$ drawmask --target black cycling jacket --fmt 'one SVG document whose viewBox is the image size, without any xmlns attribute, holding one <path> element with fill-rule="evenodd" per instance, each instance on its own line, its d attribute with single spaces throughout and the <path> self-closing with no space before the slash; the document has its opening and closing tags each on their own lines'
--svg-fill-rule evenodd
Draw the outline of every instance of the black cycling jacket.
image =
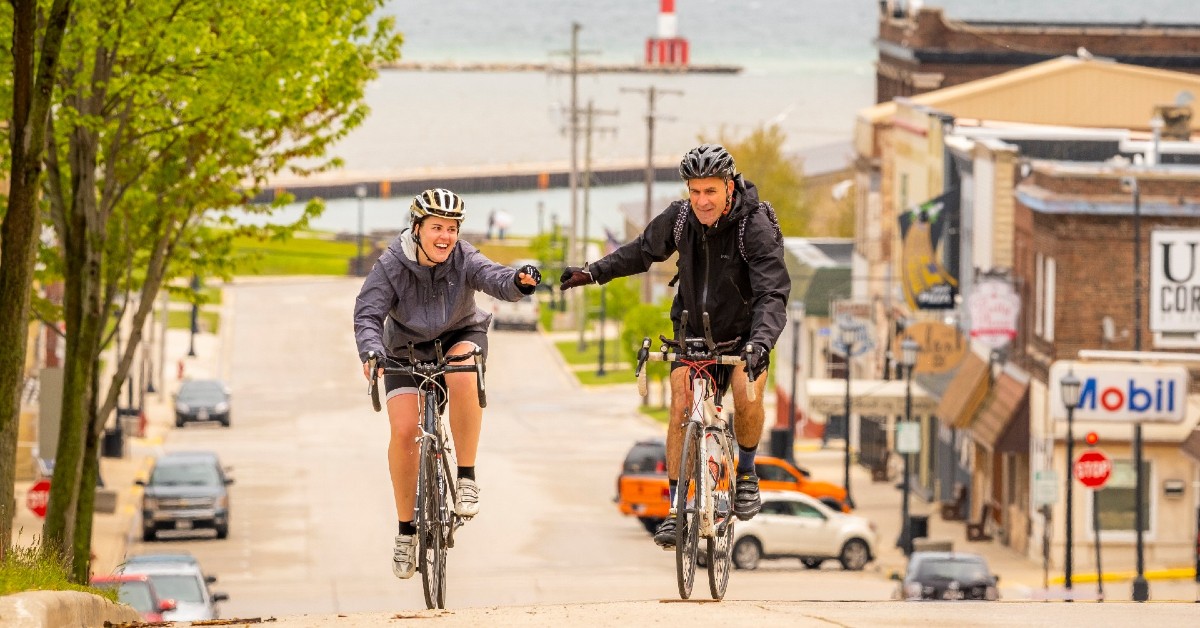
<svg viewBox="0 0 1200 628">
<path fill-rule="evenodd" d="M 737 337 L 754 342 L 769 350 L 773 348 L 786 322 L 786 308 L 791 286 L 784 259 L 783 243 L 766 211 L 758 208 L 759 200 L 756 186 L 737 176 L 732 211 L 711 227 L 704 227 L 691 211 L 687 201 L 676 201 L 656 217 L 636 239 L 587 267 L 595 280 L 602 284 L 616 278 L 646 272 L 654 262 L 664 261 L 677 250 L 673 229 L 680 211 L 688 211 L 688 217 L 678 241 L 678 287 L 671 313 L 674 326 L 678 330 L 681 310 L 689 311 L 687 336 L 703 336 L 702 312 L 709 312 L 714 341 L 723 342 Z M 738 250 L 738 231 L 744 221 L 745 260 Z"/>
</svg>

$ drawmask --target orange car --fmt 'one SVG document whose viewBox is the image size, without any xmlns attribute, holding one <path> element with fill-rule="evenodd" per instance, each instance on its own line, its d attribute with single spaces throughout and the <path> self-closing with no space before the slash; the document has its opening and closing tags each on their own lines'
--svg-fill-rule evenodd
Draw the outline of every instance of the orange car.
<svg viewBox="0 0 1200 628">
<path fill-rule="evenodd" d="M 653 532 L 670 510 L 668 483 L 665 460 L 665 441 L 661 439 L 650 439 L 636 442 L 627 455 L 617 481 L 617 495 L 614 500 L 623 514 L 636 516 L 649 532 Z M 850 512 L 853 504 L 846 504 L 845 488 L 831 483 L 810 479 L 807 471 L 798 468 L 779 458 L 759 454 L 756 458 L 756 472 L 760 479 L 760 490 L 795 491 L 802 492 L 818 499 L 834 510 Z"/>
</svg>

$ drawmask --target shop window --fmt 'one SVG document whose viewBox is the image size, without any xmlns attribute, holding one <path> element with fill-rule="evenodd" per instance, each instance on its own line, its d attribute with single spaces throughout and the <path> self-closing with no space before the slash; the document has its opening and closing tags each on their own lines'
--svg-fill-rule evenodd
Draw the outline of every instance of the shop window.
<svg viewBox="0 0 1200 628">
<path fill-rule="evenodd" d="M 1097 496 L 1100 530 L 1107 532 L 1133 532 L 1135 528 L 1136 479 L 1133 462 L 1129 460 L 1114 460 L 1110 479 Z M 1151 476 L 1151 462 L 1143 460 L 1143 483 L 1147 488 L 1143 501 L 1143 533 L 1152 529 L 1151 514 L 1153 510 L 1150 503 L 1152 492 L 1148 488 L 1154 485 Z"/>
</svg>

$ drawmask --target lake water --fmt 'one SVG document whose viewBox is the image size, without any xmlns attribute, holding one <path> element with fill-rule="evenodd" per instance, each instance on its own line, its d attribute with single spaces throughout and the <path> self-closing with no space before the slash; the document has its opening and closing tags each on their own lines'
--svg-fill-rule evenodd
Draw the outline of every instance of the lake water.
<svg viewBox="0 0 1200 628">
<path fill-rule="evenodd" d="M 683 92 L 659 97 L 655 144 L 659 155 L 678 156 L 704 138 L 742 137 L 758 126 L 777 123 L 787 135 L 786 151 L 850 140 L 856 110 L 874 104 L 874 66 L 878 0 L 677 0 L 678 33 L 689 39 L 693 62 L 744 66 L 738 75 L 584 75 L 578 81 L 578 102 L 617 113 L 598 117 L 595 124 L 608 130 L 594 139 L 594 160 L 644 159 L 646 147 L 646 95 L 621 91 L 651 86 Z M 334 149 L 351 172 L 376 172 L 426 168 L 567 161 L 570 143 L 564 133 L 571 86 L 566 76 L 535 73 L 479 73 L 383 71 L 365 94 L 371 115 Z M 657 30 L 658 0 L 390 0 L 380 12 L 394 16 L 405 37 L 402 58 L 415 61 L 548 61 L 569 48 L 572 21 L 582 24 L 578 46 L 597 62 L 622 63 L 640 61 L 645 39 Z M 1196 0 L 943 0 L 925 4 L 943 7 L 950 18 L 965 19 L 1128 22 L 1200 22 Z M 484 224 L 489 209 L 504 207 L 514 216 L 516 234 L 536 231 L 537 203 L 565 218 L 566 191 L 473 195 L 468 198 L 468 229 Z M 593 205 L 602 225 L 620 224 L 613 211 L 619 203 L 644 199 L 643 187 L 635 185 L 594 190 Z M 332 201 L 326 216 L 315 222 L 318 228 L 353 229 L 357 218 L 356 201 Z M 393 224 L 408 200 L 366 201 L 367 226 Z M 681 187 L 664 184 L 667 195 L 677 195 Z"/>
</svg>

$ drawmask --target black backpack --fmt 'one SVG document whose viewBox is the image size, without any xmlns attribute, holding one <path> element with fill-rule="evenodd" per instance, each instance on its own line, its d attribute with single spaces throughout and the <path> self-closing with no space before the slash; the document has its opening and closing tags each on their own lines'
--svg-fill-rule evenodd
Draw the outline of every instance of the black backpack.
<svg viewBox="0 0 1200 628">
<path fill-rule="evenodd" d="M 782 237 L 781 229 L 775 211 L 769 202 L 760 201 L 758 205 L 745 213 L 738 221 L 738 248 L 743 261 L 748 261 L 744 245 L 744 233 L 749 218 L 757 211 L 766 211 L 775 233 L 775 240 L 779 241 Z M 678 248 L 690 209 L 690 200 L 683 200 L 673 228 L 674 245 Z"/>
</svg>

